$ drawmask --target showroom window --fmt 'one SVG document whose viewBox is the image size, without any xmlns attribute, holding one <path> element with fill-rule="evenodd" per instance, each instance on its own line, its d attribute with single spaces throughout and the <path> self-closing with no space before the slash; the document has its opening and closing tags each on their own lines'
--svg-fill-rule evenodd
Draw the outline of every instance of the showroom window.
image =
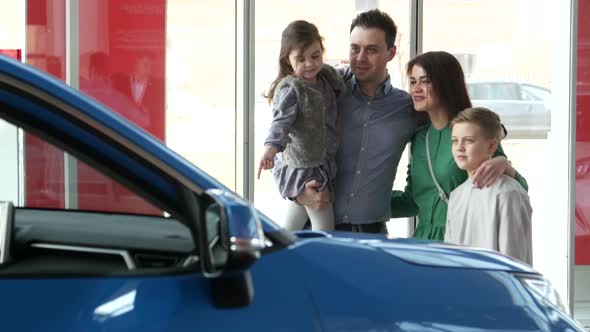
<svg viewBox="0 0 590 332">
<path fill-rule="evenodd" d="M 467 78 L 468 78 L 472 75 L 475 65 L 475 58 L 476 58 L 475 54 L 457 53 L 452 54 L 455 56 L 461 65 L 462 68 L 466 77 Z"/>
<path fill-rule="evenodd" d="M 4 121 L 0 120 L 0 154 L 2 157 L 2 163 L 0 163 L 0 192 L 0 199 L 15 202 L 20 201 L 19 192 L 20 176 L 23 172 L 19 168 L 18 132 L 16 127 Z M 25 26 L 27 19 L 24 4 L 19 1 L 11 1 L 3 4 L 2 11 L 0 11 L 0 54 L 6 55 L 22 61 L 23 52 L 26 44 L 25 38 Z"/>
<path fill-rule="evenodd" d="M 236 70 L 236 58 L 242 54 L 236 51 L 236 0 L 210 0 L 206 1 L 167 1 L 166 12 L 166 132 L 166 145 L 233 190 L 237 190 L 236 177 L 236 142 L 236 80 L 242 80 Z"/>
<path fill-rule="evenodd" d="M 389 13 L 399 29 L 396 40 L 397 52 L 395 58 L 389 62 L 388 68 L 393 86 L 406 90 L 405 65 L 409 59 L 410 51 L 410 1 L 400 0 L 383 2 L 326 0 L 322 1 L 306 0 L 295 3 L 286 0 L 256 1 L 255 28 L 255 79 L 255 151 L 252 163 L 254 169 L 258 168 L 258 162 L 262 154 L 265 139 L 272 117 L 271 109 L 263 94 L 277 75 L 281 33 L 292 20 L 303 19 L 315 24 L 324 39 L 324 62 L 333 65 L 346 65 L 348 61 L 350 23 L 358 13 L 359 5 L 368 6 L 379 4 L 379 9 Z M 255 181 L 254 200 L 256 207 L 280 224 L 284 222 L 286 201 L 281 198 L 270 171 L 264 171 L 260 179 Z M 403 190 L 405 185 L 407 157 L 404 153 L 398 168 L 394 188 Z M 406 218 L 388 223 L 388 228 L 393 236 L 408 236 Z M 318 10 L 309 11 L 312 6 Z"/>
<path fill-rule="evenodd" d="M 555 195 L 547 178 L 552 170 L 552 155 L 546 151 L 553 143 L 551 120 L 555 115 L 551 106 L 552 62 L 552 39 L 553 28 L 551 24 L 551 1 L 483 0 L 474 2 L 423 0 L 423 52 L 444 50 L 456 55 L 466 72 L 466 78 L 473 105 L 488 107 L 499 114 L 509 134 L 502 142 L 502 147 L 512 164 L 527 180 L 532 208 L 533 240 L 533 267 L 553 279 L 562 272 L 555 262 L 561 259 L 552 246 L 547 246 L 557 227 L 563 229 L 567 228 L 567 219 L 553 220 L 550 211 Z M 533 90 L 539 92 L 537 101 L 526 98 L 526 93 Z M 564 285 L 560 284 L 561 292 L 565 294 Z M 471 51 L 466 55 L 466 48 Z"/>
<path fill-rule="evenodd" d="M 361 12 L 375 8 L 379 8 L 379 1 L 377 0 L 355 0 L 355 7 L 356 11 Z"/>
<path fill-rule="evenodd" d="M 78 7 L 77 28 L 70 26 L 77 39 L 69 41 L 77 51 L 69 63 L 66 53 L 66 5 L 74 5 L 64 0 L 29 0 L 27 15 L 27 62 L 65 81 L 67 65 L 78 72 L 77 82 L 70 83 L 137 125 L 231 188 L 236 190 L 235 59 L 235 1 L 185 2 L 158 0 L 91 0 L 74 2 Z M 66 206 L 92 210 L 125 210 L 125 206 L 109 205 L 103 202 L 124 202 L 110 195 L 116 194 L 130 197 L 134 194 L 114 191 L 104 191 L 102 187 L 113 185 L 108 180 L 74 159 L 25 134 L 25 201 L 27 206 L 62 208 Z M 129 212 L 144 208 L 128 206 Z M 85 199 L 92 193 L 99 199 Z M 222 12 L 227 15 L 211 15 L 211 12 Z M 38 196 L 41 191 L 52 194 Z"/>
</svg>

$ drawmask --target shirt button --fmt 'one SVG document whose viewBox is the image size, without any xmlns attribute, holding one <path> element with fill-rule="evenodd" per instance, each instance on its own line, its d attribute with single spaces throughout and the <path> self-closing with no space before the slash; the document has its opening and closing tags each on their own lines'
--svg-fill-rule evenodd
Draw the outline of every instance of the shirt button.
<svg viewBox="0 0 590 332">
<path fill-rule="evenodd" d="M 361 151 L 365 151 L 366 150 L 365 147 L 361 147 Z"/>
<path fill-rule="evenodd" d="M 351 198 L 354 197 L 354 193 L 350 193 L 350 196 Z"/>
<path fill-rule="evenodd" d="M 366 128 L 367 126 L 366 122 L 364 125 L 363 123 L 363 127 Z"/>
<path fill-rule="evenodd" d="M 361 174 L 361 172 L 362 171 L 358 170 L 357 169 L 356 174 Z"/>
<path fill-rule="evenodd" d="M 348 216 L 346 215 L 342 218 L 347 219 L 348 219 Z"/>
</svg>

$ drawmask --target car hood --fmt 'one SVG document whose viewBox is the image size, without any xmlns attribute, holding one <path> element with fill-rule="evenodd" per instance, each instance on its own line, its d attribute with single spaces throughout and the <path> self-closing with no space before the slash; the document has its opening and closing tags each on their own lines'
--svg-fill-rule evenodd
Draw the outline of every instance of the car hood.
<svg viewBox="0 0 590 332">
<path fill-rule="evenodd" d="M 364 331 L 368 330 L 391 331 L 454 331 L 465 330 L 514 331 L 516 326 L 521 330 L 549 330 L 553 323 L 548 317 L 557 316 L 554 309 L 548 309 L 532 297 L 512 273 L 529 273 L 534 272 L 530 267 L 511 259 L 490 251 L 412 240 L 391 240 L 381 237 L 342 233 L 309 234 L 286 249 L 295 258 L 288 263 L 291 269 L 307 287 L 319 313 L 324 331 Z"/>
<path fill-rule="evenodd" d="M 314 231 L 305 231 L 296 233 L 300 239 L 321 238 L 342 244 L 360 245 L 372 248 L 410 264 L 434 267 L 455 268 L 464 268 L 484 270 L 497 270 L 526 273 L 537 273 L 532 267 L 520 261 L 491 250 L 450 244 L 442 242 L 409 238 L 389 239 L 382 235 L 357 233 L 335 232 L 330 233 Z"/>
</svg>

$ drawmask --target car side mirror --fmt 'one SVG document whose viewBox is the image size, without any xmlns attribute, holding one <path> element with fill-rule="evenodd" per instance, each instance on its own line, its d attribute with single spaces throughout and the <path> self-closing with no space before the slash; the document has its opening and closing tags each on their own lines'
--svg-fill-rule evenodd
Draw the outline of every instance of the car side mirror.
<svg viewBox="0 0 590 332">
<path fill-rule="evenodd" d="M 222 262 L 216 261 L 214 254 L 212 264 L 220 268 L 226 272 L 247 270 L 260 256 L 261 249 L 264 249 L 264 235 L 260 221 L 255 210 L 250 203 L 232 192 L 216 189 L 211 189 L 206 191 L 207 195 L 214 199 L 215 204 L 210 205 L 207 209 L 207 227 L 206 231 L 208 238 L 213 239 L 218 236 L 221 244 L 227 250 L 227 258 L 222 258 Z M 209 246 L 213 246 L 210 242 Z M 222 267 L 220 263 L 224 263 Z M 214 273 L 217 271 L 209 271 Z"/>
<path fill-rule="evenodd" d="M 207 246 L 203 249 L 207 251 L 201 254 L 203 270 L 211 276 L 212 294 L 214 302 L 219 307 L 238 307 L 247 305 L 252 302 L 254 292 L 249 267 L 259 258 L 264 245 L 264 235 L 260 221 L 255 210 L 250 203 L 232 192 L 218 189 L 210 189 L 205 192 L 213 201 L 206 209 L 204 226 L 201 233 L 204 233 L 207 240 Z"/>
</svg>

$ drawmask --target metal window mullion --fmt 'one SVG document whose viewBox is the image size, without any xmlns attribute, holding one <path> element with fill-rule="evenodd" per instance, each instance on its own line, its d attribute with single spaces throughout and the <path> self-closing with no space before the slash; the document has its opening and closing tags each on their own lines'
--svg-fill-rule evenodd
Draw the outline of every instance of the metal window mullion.
<svg viewBox="0 0 590 332">
<path fill-rule="evenodd" d="M 79 88 L 79 4 L 78 0 L 66 0 L 66 57 L 65 61 L 66 65 L 66 83 L 75 88 Z M 78 180 L 77 160 L 69 154 L 64 152 L 64 177 L 65 209 L 78 209 L 78 188 L 77 184 Z"/>
<path fill-rule="evenodd" d="M 254 73 L 255 45 L 255 10 L 254 1 L 247 1 L 248 5 L 248 30 L 244 29 L 248 32 L 247 42 L 244 53 L 248 55 L 247 60 L 248 67 L 247 74 L 244 78 L 248 83 L 246 87 L 247 95 L 247 109 L 248 129 L 247 133 L 249 145 L 248 146 L 248 159 L 247 176 L 249 185 L 246 197 L 253 202 L 254 198 L 254 170 L 252 169 L 254 165 L 255 144 L 254 140 L 255 126 L 255 77 Z"/>
<path fill-rule="evenodd" d="M 411 0 L 410 13 L 411 16 L 410 21 L 410 58 L 414 58 L 414 57 L 422 52 L 423 34 L 423 0 Z M 408 220 L 408 227 L 407 225 L 408 233 L 408 237 L 412 237 L 417 224 L 417 217 L 409 217 Z M 408 151 L 410 151 L 410 142 L 407 147 Z"/>
<path fill-rule="evenodd" d="M 423 0 L 411 0 L 411 18 L 410 25 L 411 23 L 410 34 L 410 58 L 414 57 L 422 52 L 423 32 Z"/>
<path fill-rule="evenodd" d="M 576 158 L 576 145 L 577 141 L 576 137 L 577 103 L 577 63 L 578 59 L 577 55 L 578 45 L 578 0 L 571 0 L 570 5 L 570 26 L 571 28 L 569 37 L 570 43 L 570 50 L 569 83 L 570 87 L 569 96 L 570 111 L 569 115 L 568 146 L 568 152 L 569 156 L 568 161 L 568 175 L 569 191 L 568 195 L 569 199 L 568 205 L 569 211 L 567 217 L 568 231 L 566 243 L 568 256 L 567 265 L 567 290 L 566 299 L 571 314 L 574 315 L 574 308 L 575 300 L 574 296 L 575 286 L 574 278 L 575 258 L 575 200 L 576 196 L 575 187 L 576 180 L 575 176 L 576 172 L 575 168 Z"/>
<path fill-rule="evenodd" d="M 26 161 L 25 154 L 26 150 L 25 139 L 24 131 L 20 128 L 18 128 L 17 133 L 17 144 L 18 150 L 17 154 L 18 170 L 18 206 L 22 207 L 26 206 Z M 21 55 L 22 57 L 21 61 L 26 64 L 27 54 L 27 38 L 28 24 L 27 20 L 28 0 L 24 0 L 23 3 L 23 17 L 25 18 L 24 27 L 24 33 L 22 37 L 23 39 L 23 47 Z"/>
<path fill-rule="evenodd" d="M 236 40 L 236 81 L 235 79 L 236 94 L 236 192 L 240 193 L 244 198 L 253 201 L 254 197 L 254 171 L 252 170 L 254 157 L 254 125 L 255 119 L 254 90 L 255 86 L 254 77 L 254 51 L 255 47 L 254 26 L 254 22 L 255 12 L 254 1 L 246 0 L 236 0 L 235 36 Z"/>
</svg>

